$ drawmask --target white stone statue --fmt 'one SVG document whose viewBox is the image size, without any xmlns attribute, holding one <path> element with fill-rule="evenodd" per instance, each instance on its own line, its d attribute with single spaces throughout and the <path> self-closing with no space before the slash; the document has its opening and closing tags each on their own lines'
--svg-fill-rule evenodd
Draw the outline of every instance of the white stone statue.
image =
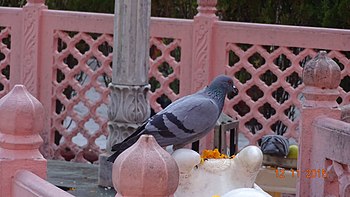
<svg viewBox="0 0 350 197">
<path fill-rule="evenodd" d="M 257 175 L 262 164 L 263 155 L 260 149 L 255 146 L 248 146 L 240 151 L 234 159 L 208 159 L 201 163 L 200 155 L 196 152 L 189 149 L 181 149 L 177 150 L 172 154 L 178 165 L 180 173 L 180 178 L 179 185 L 175 193 L 175 197 L 183 197 L 187 196 L 196 197 L 210 197 L 214 196 L 229 197 L 251 196 L 260 197 L 270 196 L 254 184 Z"/>
</svg>

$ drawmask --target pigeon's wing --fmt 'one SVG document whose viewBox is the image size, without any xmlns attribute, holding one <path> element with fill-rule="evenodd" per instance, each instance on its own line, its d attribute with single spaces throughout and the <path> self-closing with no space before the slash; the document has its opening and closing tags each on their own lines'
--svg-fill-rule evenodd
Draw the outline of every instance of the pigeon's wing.
<svg viewBox="0 0 350 197">
<path fill-rule="evenodd" d="M 221 112 L 219 108 L 214 101 L 200 94 L 190 96 L 186 97 L 170 105 L 162 111 L 155 115 L 148 123 L 145 128 L 145 133 L 153 135 L 161 146 L 185 144 L 196 140 L 204 135 L 208 132 L 214 127 L 217 120 Z"/>
</svg>

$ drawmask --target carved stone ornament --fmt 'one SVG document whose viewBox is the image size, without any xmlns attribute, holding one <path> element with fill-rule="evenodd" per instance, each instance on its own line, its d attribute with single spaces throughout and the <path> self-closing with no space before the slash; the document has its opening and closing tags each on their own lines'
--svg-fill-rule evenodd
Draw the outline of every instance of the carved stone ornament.
<svg viewBox="0 0 350 197">
<path fill-rule="evenodd" d="M 22 76 L 22 82 L 35 97 L 37 94 L 37 86 L 36 82 L 37 68 L 36 69 L 37 64 L 38 48 L 38 43 L 39 21 L 42 9 L 48 8 L 43 4 L 43 0 L 32 0 L 27 2 L 29 3 L 23 8 L 23 36 L 24 38 L 22 50 L 23 56 L 22 62 L 23 68 L 21 78 Z"/>
<path fill-rule="evenodd" d="M 335 61 L 328 57 L 327 56 L 327 52 L 325 51 L 320 51 L 315 58 L 314 58 L 308 62 L 305 66 L 303 73 L 303 81 L 306 86 L 310 86 L 317 87 L 323 89 L 336 89 L 339 85 L 341 80 L 340 76 L 341 72 L 340 68 Z"/>
<path fill-rule="evenodd" d="M 198 9 L 199 15 L 204 15 L 215 16 L 217 1 L 218 0 L 197 0 L 198 6 L 197 11 Z"/>
<path fill-rule="evenodd" d="M 207 85 L 208 80 L 209 76 L 210 60 L 211 49 L 212 29 L 213 24 L 218 20 L 218 17 L 215 15 L 216 9 L 217 0 L 197 0 L 198 6 L 198 14 L 194 18 L 194 23 L 193 46 L 195 46 L 193 50 L 194 52 L 193 57 L 194 55 L 193 62 L 193 72 L 192 91 L 197 91 Z"/>
<path fill-rule="evenodd" d="M 108 114 L 109 120 L 113 122 L 135 123 L 140 123 L 144 121 L 149 118 L 150 114 L 150 107 L 148 99 L 148 92 L 150 85 L 139 86 L 123 85 L 118 85 L 110 84 L 109 87 L 111 91 L 110 94 L 111 101 L 110 105 L 108 109 Z"/>
<path fill-rule="evenodd" d="M 318 106 L 329 107 L 337 108 L 339 106 L 336 100 L 339 96 L 338 86 L 339 86 L 341 79 L 341 72 L 339 67 L 335 61 L 328 57 L 326 51 L 320 51 L 316 56 L 305 65 L 303 72 L 303 81 L 305 85 L 303 92 L 305 99 L 302 106 L 309 107 L 314 107 Z"/>
<path fill-rule="evenodd" d="M 25 36 L 23 51 L 24 49 L 23 60 L 23 69 L 22 76 L 23 82 L 26 86 L 30 92 L 36 94 L 35 81 L 35 72 L 34 63 L 33 59 L 36 54 L 37 46 L 37 42 L 34 41 L 37 40 L 36 29 L 38 26 L 36 18 L 38 18 L 38 10 L 34 8 L 26 8 L 25 10 L 24 8 L 24 13 L 27 17 L 24 18 L 24 38 Z"/>
<path fill-rule="evenodd" d="M 348 165 L 342 164 L 335 161 L 331 161 L 331 166 L 330 164 L 327 168 L 327 177 L 325 178 L 326 184 L 330 184 L 336 182 L 339 184 L 339 190 L 338 192 L 339 196 L 346 196 L 349 194 L 350 190 L 350 185 L 349 181 L 348 181 L 350 177 L 349 173 L 350 169 Z M 325 196 L 334 196 L 331 194 L 329 194 Z"/>
<path fill-rule="evenodd" d="M 203 20 L 198 20 L 197 24 L 195 24 L 196 29 L 195 34 L 195 45 L 196 47 L 194 56 L 196 60 L 194 63 L 196 64 L 195 67 L 196 68 L 193 87 L 195 91 L 198 90 L 204 86 L 207 80 L 208 76 L 207 70 L 209 69 L 208 52 L 209 54 L 209 42 L 208 40 L 210 35 L 209 34 L 209 30 L 208 23 L 210 23 L 210 21 L 205 19 Z"/>
<path fill-rule="evenodd" d="M 124 123 L 120 123 L 109 121 L 108 124 L 108 129 L 109 133 L 107 142 L 106 149 L 109 153 L 111 153 L 111 149 L 113 145 L 118 143 L 122 141 L 135 131 L 139 126 L 139 124 Z"/>
</svg>

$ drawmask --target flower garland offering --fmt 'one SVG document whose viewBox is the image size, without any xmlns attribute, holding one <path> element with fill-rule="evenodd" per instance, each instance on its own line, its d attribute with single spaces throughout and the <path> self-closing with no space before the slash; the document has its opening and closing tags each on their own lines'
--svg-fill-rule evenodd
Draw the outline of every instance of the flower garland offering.
<svg viewBox="0 0 350 197">
<path fill-rule="evenodd" d="M 218 149 L 213 149 L 215 150 L 203 150 L 201 155 L 201 159 L 203 160 L 210 159 L 232 159 L 236 156 L 233 156 L 235 155 L 229 156 L 225 154 L 221 154 Z"/>
</svg>

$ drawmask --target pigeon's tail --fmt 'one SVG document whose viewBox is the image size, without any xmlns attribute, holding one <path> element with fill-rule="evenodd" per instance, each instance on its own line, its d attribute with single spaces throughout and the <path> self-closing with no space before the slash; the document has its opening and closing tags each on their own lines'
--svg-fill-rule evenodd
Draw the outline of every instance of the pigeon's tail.
<svg viewBox="0 0 350 197">
<path fill-rule="evenodd" d="M 145 126 L 145 124 L 144 124 L 138 128 L 137 129 L 134 133 L 124 140 L 123 142 L 113 145 L 112 150 L 112 151 L 116 151 L 107 159 L 107 161 L 114 162 L 117 157 L 124 151 L 133 145 L 139 138 L 142 134 L 144 130 Z"/>
</svg>

